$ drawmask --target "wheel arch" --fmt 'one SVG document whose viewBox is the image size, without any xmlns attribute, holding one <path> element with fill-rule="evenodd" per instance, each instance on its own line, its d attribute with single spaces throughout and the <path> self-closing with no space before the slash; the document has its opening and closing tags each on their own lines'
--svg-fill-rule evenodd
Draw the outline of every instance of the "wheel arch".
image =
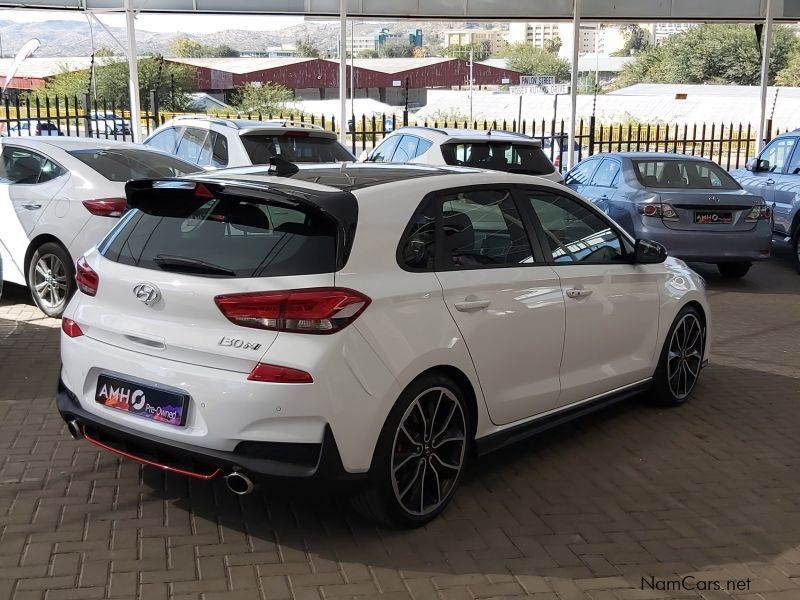
<svg viewBox="0 0 800 600">
<path fill-rule="evenodd" d="M 44 233 L 38 235 L 29 242 L 25 255 L 24 262 L 25 276 L 27 280 L 31 260 L 35 251 L 45 243 L 55 243 L 62 247 L 71 258 L 72 256 L 67 247 L 60 239 L 53 235 L 48 233 Z"/>
</svg>

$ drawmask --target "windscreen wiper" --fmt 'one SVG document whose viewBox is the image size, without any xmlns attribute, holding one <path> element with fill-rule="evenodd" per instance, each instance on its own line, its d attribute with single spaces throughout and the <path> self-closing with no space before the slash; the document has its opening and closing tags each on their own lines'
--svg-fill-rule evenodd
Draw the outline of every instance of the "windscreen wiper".
<svg viewBox="0 0 800 600">
<path fill-rule="evenodd" d="M 173 255 L 158 254 L 153 261 L 164 270 L 184 270 L 194 272 L 200 272 L 210 274 L 216 274 L 230 276 L 235 276 L 236 274 L 233 270 L 198 259 Z"/>
</svg>

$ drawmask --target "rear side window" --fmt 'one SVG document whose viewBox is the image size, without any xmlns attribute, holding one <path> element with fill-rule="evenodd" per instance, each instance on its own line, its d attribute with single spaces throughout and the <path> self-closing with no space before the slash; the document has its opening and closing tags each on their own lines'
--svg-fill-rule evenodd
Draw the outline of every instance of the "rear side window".
<svg viewBox="0 0 800 600">
<path fill-rule="evenodd" d="M 208 132 L 207 130 L 195 128 L 186 128 L 176 151 L 177 156 L 183 159 L 196 164 L 198 159 Z"/>
<path fill-rule="evenodd" d="M 162 150 L 169 153 L 173 153 L 178 139 L 178 130 L 172 127 L 160 132 L 147 141 L 146 145 Z"/>
<path fill-rule="evenodd" d="M 174 205 L 165 211 L 153 210 L 149 212 L 137 210 L 114 231 L 108 237 L 102 248 L 105 257 L 116 262 L 147 269 L 178 272 L 202 276 L 246 278 L 330 273 L 336 271 L 337 225 L 327 216 L 280 205 L 234 199 L 218 199 L 182 203 L 178 209 Z"/>
<path fill-rule="evenodd" d="M 241 136 L 244 147 L 253 164 L 268 164 L 271 157 L 278 156 L 291 162 L 298 163 L 320 162 L 324 163 L 353 161 L 353 156 L 335 139 L 326 137 L 312 136 L 304 132 L 281 135 L 253 134 L 246 134 Z"/>
<path fill-rule="evenodd" d="M 16 184 L 34 184 L 43 183 L 66 173 L 60 166 L 41 155 L 24 149 L 7 146 L 2 149 L 2 161 L 0 161 L 0 182 Z"/>
<path fill-rule="evenodd" d="M 174 177 L 196 172 L 200 169 L 196 166 L 160 152 L 128 148 L 124 149 L 99 149 L 71 151 L 71 155 L 100 174 L 108 180 L 116 182 L 126 182 L 132 179 Z"/>
<path fill-rule="evenodd" d="M 552 163 L 539 145 L 511 142 L 470 142 L 464 143 L 443 144 L 441 149 L 445 162 L 449 165 L 455 165 L 535 175 L 544 175 L 553 173 L 555 169 Z"/>
<path fill-rule="evenodd" d="M 392 162 L 408 162 L 417 156 L 417 149 L 419 140 L 416 136 L 404 135 L 401 139 L 393 156 Z"/>
<path fill-rule="evenodd" d="M 592 178 L 591 185 L 602 187 L 613 187 L 617 179 L 620 169 L 619 163 L 610 159 L 604 159 Z"/>
</svg>

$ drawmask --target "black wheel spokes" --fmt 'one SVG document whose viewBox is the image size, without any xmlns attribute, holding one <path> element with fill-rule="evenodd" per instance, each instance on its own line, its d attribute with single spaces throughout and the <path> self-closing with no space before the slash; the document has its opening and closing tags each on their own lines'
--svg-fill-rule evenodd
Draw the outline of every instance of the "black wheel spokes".
<svg viewBox="0 0 800 600">
<path fill-rule="evenodd" d="M 462 468 L 466 446 L 466 424 L 462 409 L 452 392 L 444 388 L 435 388 L 425 392 L 416 398 L 408 408 L 397 431 L 392 459 L 393 486 L 398 500 L 406 510 L 415 515 L 425 515 L 437 509 L 447 498 Z"/>
<path fill-rule="evenodd" d="M 687 314 L 681 320 L 678 325 L 674 328 L 667 352 L 667 379 L 670 390 L 676 398 L 683 399 L 689 395 L 697 380 L 702 362 L 703 330 L 697 317 L 692 314 Z"/>
</svg>

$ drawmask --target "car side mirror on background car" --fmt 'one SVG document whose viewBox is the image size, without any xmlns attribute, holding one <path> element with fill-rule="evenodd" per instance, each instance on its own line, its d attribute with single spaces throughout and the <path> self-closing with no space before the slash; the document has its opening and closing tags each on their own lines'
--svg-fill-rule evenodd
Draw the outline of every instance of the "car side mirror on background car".
<svg viewBox="0 0 800 600">
<path fill-rule="evenodd" d="M 637 264 L 657 264 L 662 263 L 667 259 L 668 255 L 666 248 L 661 243 L 643 239 L 637 239 L 635 243 L 634 252 L 634 262 Z"/>
<path fill-rule="evenodd" d="M 761 160 L 755 157 L 748 160 L 746 164 L 746 170 L 753 172 L 766 172 L 770 171 L 770 162 L 767 160 Z"/>
</svg>

